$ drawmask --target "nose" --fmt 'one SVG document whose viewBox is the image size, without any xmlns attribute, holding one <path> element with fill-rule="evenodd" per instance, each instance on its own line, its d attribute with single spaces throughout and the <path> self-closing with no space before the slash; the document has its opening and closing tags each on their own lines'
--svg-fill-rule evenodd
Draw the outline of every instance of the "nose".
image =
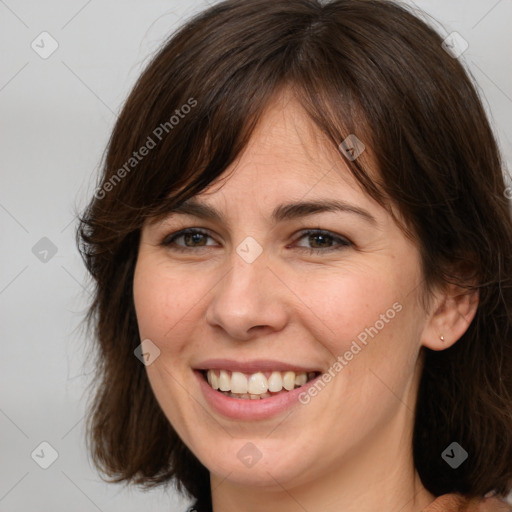
<svg viewBox="0 0 512 512">
<path fill-rule="evenodd" d="M 213 295 L 206 312 L 206 319 L 208 324 L 213 327 L 220 328 L 232 339 L 247 341 L 259 336 L 282 330 L 288 321 L 289 309 L 286 299 L 286 289 L 276 276 L 268 267 L 265 258 L 261 257 L 251 263 L 247 263 L 235 253 L 231 261 L 231 269 L 213 290 Z"/>
</svg>

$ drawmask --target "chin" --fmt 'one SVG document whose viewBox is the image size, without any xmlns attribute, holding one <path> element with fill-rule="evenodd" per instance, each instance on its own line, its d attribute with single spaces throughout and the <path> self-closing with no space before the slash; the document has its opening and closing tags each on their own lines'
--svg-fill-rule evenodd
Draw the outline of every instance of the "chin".
<svg viewBox="0 0 512 512">
<path fill-rule="evenodd" d="M 277 487 L 282 491 L 281 485 L 289 485 L 300 480 L 307 480 L 307 476 L 315 458 L 305 454 L 303 443 L 294 447 L 292 439 L 288 444 L 285 440 L 265 439 L 233 439 L 228 436 L 223 440 L 202 436 L 194 448 L 194 451 L 203 465 L 221 480 L 225 479 L 238 485 L 258 487 Z M 211 446 L 217 447 L 213 452 Z"/>
</svg>

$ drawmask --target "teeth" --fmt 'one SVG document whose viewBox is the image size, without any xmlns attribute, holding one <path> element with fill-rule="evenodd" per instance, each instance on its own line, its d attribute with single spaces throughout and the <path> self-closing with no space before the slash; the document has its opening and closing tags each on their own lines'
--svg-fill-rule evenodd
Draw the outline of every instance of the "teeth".
<svg viewBox="0 0 512 512">
<path fill-rule="evenodd" d="M 213 389 L 218 390 L 219 388 L 219 379 L 215 373 L 211 371 L 207 373 L 208 382 Z"/>
<path fill-rule="evenodd" d="M 297 387 L 302 386 L 315 376 L 315 372 L 300 372 L 296 373 L 292 371 L 281 372 L 277 371 L 270 372 L 267 378 L 263 372 L 259 372 L 249 375 L 239 372 L 229 372 L 225 370 L 220 370 L 219 375 L 213 370 L 207 370 L 207 381 L 212 388 L 220 391 L 229 396 L 245 399 L 255 399 L 266 398 L 272 396 L 270 393 L 276 393 L 285 390 L 290 391 Z"/>
<path fill-rule="evenodd" d="M 269 391 L 274 392 L 278 392 L 282 390 L 283 386 L 282 377 L 280 372 L 274 371 L 270 376 L 268 380 L 268 387 Z"/>
<path fill-rule="evenodd" d="M 218 381 L 220 391 L 230 391 L 231 389 L 231 380 L 227 372 L 221 369 L 219 379 Z"/>
<path fill-rule="evenodd" d="M 268 391 L 268 382 L 266 378 L 263 373 L 259 372 L 258 373 L 252 374 L 249 379 L 248 388 L 249 393 L 257 395 L 260 395 Z"/>
<path fill-rule="evenodd" d="M 232 393 L 242 394 L 246 394 L 248 391 L 248 384 L 246 376 L 242 373 L 238 372 L 233 372 L 231 378 L 231 384 L 230 388 Z"/>
<path fill-rule="evenodd" d="M 306 383 L 308 379 L 306 373 L 300 373 L 295 376 L 295 386 L 299 387 L 305 384 L 307 384 Z"/>
<path fill-rule="evenodd" d="M 289 372 L 285 372 L 283 379 L 283 387 L 287 390 L 291 391 L 290 390 L 294 389 L 295 385 L 295 373 L 291 371 L 287 371 Z"/>
</svg>

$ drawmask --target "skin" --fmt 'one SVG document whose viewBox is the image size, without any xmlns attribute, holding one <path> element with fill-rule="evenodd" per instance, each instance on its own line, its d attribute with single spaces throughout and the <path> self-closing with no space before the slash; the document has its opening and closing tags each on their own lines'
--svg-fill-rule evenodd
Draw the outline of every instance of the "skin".
<svg viewBox="0 0 512 512">
<path fill-rule="evenodd" d="M 459 340 L 473 318 L 477 300 L 453 288 L 435 291 L 428 312 L 420 305 L 423 284 L 418 247 L 398 228 L 389 213 L 370 198 L 350 175 L 343 158 L 317 131 L 293 97 L 285 90 L 268 107 L 248 146 L 222 179 L 194 198 L 217 209 L 224 218 L 219 222 L 176 213 L 143 227 L 134 280 L 134 296 L 141 339 L 149 338 L 160 350 L 160 356 L 147 369 L 150 384 L 163 411 L 184 442 L 210 471 L 214 512 L 294 511 L 299 510 L 332 512 L 419 511 L 436 499 L 422 485 L 413 464 L 411 444 L 415 402 L 421 369 L 420 348 L 424 346 L 440 351 Z M 270 419 L 250 422 L 230 420 L 213 411 L 203 397 L 191 368 L 210 357 L 240 360 L 272 359 L 329 370 L 338 355 L 343 355 L 366 327 L 372 326 L 397 302 L 403 307 L 307 405 L 300 404 Z M 373 215 L 375 225 L 355 214 L 346 212 L 324 212 L 274 223 L 269 216 L 278 204 L 319 199 L 343 200 Z M 241 258 L 235 248 L 249 235 L 264 249 L 252 264 Z M 262 458 L 250 469 L 241 463 L 236 453 L 249 441 L 261 452 Z M 168 236 L 185 228 L 198 228 L 208 231 L 208 236 L 176 239 L 174 246 L 161 244 Z M 333 238 L 328 238 L 301 236 L 304 229 L 327 229 Z M 336 236 L 347 238 L 353 245 L 341 246 Z M 359 158 L 372 158 L 369 147 Z"/>
</svg>

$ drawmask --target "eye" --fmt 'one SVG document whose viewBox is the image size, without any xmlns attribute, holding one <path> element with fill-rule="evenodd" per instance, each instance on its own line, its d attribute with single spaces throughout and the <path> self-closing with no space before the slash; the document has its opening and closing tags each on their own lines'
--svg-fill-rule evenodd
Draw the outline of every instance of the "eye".
<svg viewBox="0 0 512 512">
<path fill-rule="evenodd" d="M 216 244 L 208 244 L 207 239 L 213 240 L 207 232 L 196 228 L 188 228 L 168 236 L 162 241 L 162 245 L 167 246 L 172 246 L 173 249 L 182 251 L 199 247 L 209 247 Z"/>
<path fill-rule="evenodd" d="M 320 230 L 308 230 L 302 233 L 298 240 L 306 239 L 306 243 L 312 244 L 312 247 L 305 247 L 302 245 L 295 246 L 301 250 L 305 250 L 311 253 L 319 253 L 345 249 L 353 245 L 349 240 L 345 238 L 325 230 Z"/>
<path fill-rule="evenodd" d="M 353 245 L 349 240 L 345 238 L 325 230 L 316 229 L 312 230 L 303 231 L 298 240 L 304 240 L 312 246 L 308 247 L 297 243 L 291 248 L 296 248 L 302 251 L 306 251 L 310 253 L 323 253 L 343 249 Z M 188 228 L 166 236 L 162 242 L 163 246 L 170 247 L 174 250 L 181 251 L 185 251 L 197 248 L 202 248 L 215 246 L 215 243 L 207 243 L 214 240 L 206 231 L 196 228 Z"/>
</svg>

